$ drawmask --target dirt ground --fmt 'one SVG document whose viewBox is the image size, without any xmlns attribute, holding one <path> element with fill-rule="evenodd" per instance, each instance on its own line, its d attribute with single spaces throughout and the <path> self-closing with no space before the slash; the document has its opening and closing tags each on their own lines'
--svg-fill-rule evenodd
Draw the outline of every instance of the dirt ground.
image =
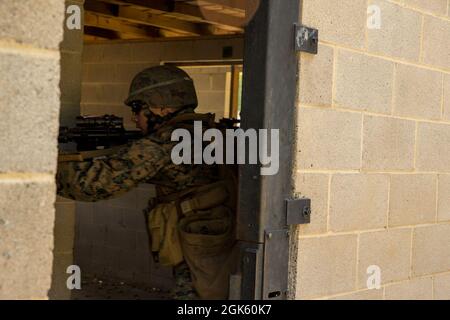
<svg viewBox="0 0 450 320">
<path fill-rule="evenodd" d="M 140 285 L 131 284 L 118 280 L 107 279 L 102 279 L 91 276 L 85 275 L 81 286 L 81 290 L 72 290 L 72 300 L 170 300 L 170 295 L 168 291 L 164 291 L 157 288 L 147 287 Z"/>
</svg>

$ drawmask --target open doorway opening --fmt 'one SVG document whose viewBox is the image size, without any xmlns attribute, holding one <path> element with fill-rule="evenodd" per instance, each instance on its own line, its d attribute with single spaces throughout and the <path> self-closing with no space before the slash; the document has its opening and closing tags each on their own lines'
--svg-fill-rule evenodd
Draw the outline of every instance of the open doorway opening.
<svg viewBox="0 0 450 320">
<path fill-rule="evenodd" d="M 134 289 L 136 298 L 160 299 L 169 297 L 168 292 L 175 286 L 171 267 L 163 267 L 153 261 L 147 237 L 147 226 L 142 212 L 146 207 L 150 198 L 154 198 L 157 194 L 153 184 L 141 184 L 121 197 L 111 200 L 100 201 L 95 203 L 76 202 L 76 223 L 74 261 L 85 273 L 84 289 L 76 292 L 76 298 L 81 299 L 94 297 L 113 298 L 123 298 L 130 287 Z M 169 64 L 177 64 L 193 78 L 197 93 L 199 104 L 196 113 L 212 113 L 216 115 L 216 121 L 238 115 L 239 101 L 234 98 L 236 93 L 232 92 L 232 87 L 239 89 L 239 84 L 233 82 L 232 71 L 236 68 L 225 61 L 211 63 L 199 61 L 178 63 L 172 60 Z M 94 115 L 113 114 L 123 118 L 124 126 L 131 130 L 135 129 L 128 109 L 119 103 L 126 99 L 127 91 L 124 83 L 122 95 L 118 95 L 117 107 L 111 108 L 111 101 L 109 96 L 116 87 L 123 85 L 97 81 L 98 73 L 89 74 L 90 70 L 97 68 L 96 62 L 87 65 L 88 75 L 83 83 L 82 96 L 82 115 Z M 142 50 L 143 43 L 135 44 L 122 44 L 103 44 L 99 49 L 97 44 L 92 44 L 88 50 L 102 49 L 105 56 L 124 45 L 128 46 L 131 52 L 138 49 Z M 115 64 L 118 77 L 124 69 L 132 67 L 128 61 Z M 183 40 L 178 43 L 180 50 L 185 46 L 189 47 L 190 41 Z M 212 46 L 217 45 L 216 41 L 210 41 Z M 162 41 L 159 46 L 168 45 Z M 140 63 L 134 70 L 142 67 Z M 150 46 L 150 50 L 158 47 Z M 147 54 L 151 57 L 151 50 Z"/>
<path fill-rule="evenodd" d="M 81 60 L 69 48 L 68 59 L 63 58 L 62 69 L 80 70 L 79 88 L 80 96 L 78 113 L 76 109 L 76 102 L 61 110 L 61 124 L 71 128 L 81 125 L 88 125 L 86 121 L 107 115 L 113 116 L 127 132 L 136 130 L 131 109 L 123 104 L 129 93 L 130 84 L 137 73 L 149 67 L 161 65 L 176 65 L 186 72 L 194 80 L 199 104 L 196 113 L 214 113 L 217 121 L 223 118 L 239 118 L 242 77 L 244 24 L 240 24 L 245 12 L 242 6 L 174 3 L 167 7 L 168 2 L 122 1 L 99 1 L 87 0 L 84 4 L 84 30 Z M 150 250 L 146 223 L 143 213 L 150 199 L 156 197 L 155 185 L 142 183 L 122 196 L 94 202 L 78 201 L 73 202 L 59 198 L 57 205 L 57 215 L 64 218 L 69 211 L 73 211 L 74 221 L 61 220 L 55 231 L 70 228 L 70 223 L 74 224 L 72 257 L 60 263 L 63 268 L 70 263 L 79 266 L 82 273 L 81 290 L 72 290 L 69 296 L 73 299 L 170 299 L 168 292 L 175 286 L 172 268 L 155 263 Z M 60 85 L 64 96 L 76 95 L 77 86 Z M 81 145 L 71 142 L 60 146 L 60 150 L 74 150 Z M 58 291 L 54 290 L 54 298 L 58 298 Z M 64 276 L 53 280 L 61 282 Z M 218 14 L 225 6 L 227 11 Z M 72 77 L 72 83 L 79 82 Z M 76 120 L 77 115 L 84 118 Z"/>
<path fill-rule="evenodd" d="M 237 231 L 241 250 L 236 262 L 243 269 L 230 277 L 230 297 L 247 299 L 274 298 L 286 298 L 287 278 L 273 275 L 286 275 L 289 245 L 287 236 L 274 246 L 266 243 L 266 234 L 271 230 L 287 235 L 284 202 L 291 192 L 294 109 L 296 78 L 296 56 L 293 50 L 292 24 L 298 20 L 298 1 L 289 1 L 289 6 L 266 2 L 252 1 L 255 17 L 250 24 L 250 33 L 245 34 L 245 55 L 244 50 L 244 30 L 247 2 L 207 1 L 188 3 L 176 1 L 87 1 L 85 5 L 85 39 L 81 63 L 81 97 L 79 115 L 113 114 L 121 119 L 124 129 L 135 129 L 130 109 L 122 105 L 133 77 L 144 68 L 172 63 L 185 70 L 196 83 L 201 110 L 227 118 L 238 118 L 245 128 L 259 129 L 272 128 L 282 131 L 280 160 L 286 167 L 281 169 L 281 176 L 259 178 L 259 166 L 244 165 L 240 168 L 239 201 Z M 74 204 L 75 219 L 73 253 L 73 263 L 81 267 L 84 277 L 83 289 L 70 293 L 74 299 L 118 298 L 143 299 L 165 299 L 169 290 L 175 285 L 171 267 L 162 267 L 152 260 L 142 210 L 155 194 L 154 185 L 142 184 L 118 198 L 93 202 L 78 202 Z M 143 20 L 146 27 L 133 25 Z M 290 18 L 283 21 L 283 15 L 288 13 Z M 280 22 L 278 27 L 271 26 L 274 21 Z"/>
<path fill-rule="evenodd" d="M 239 88 L 239 84 L 233 83 L 239 77 L 231 77 L 237 63 L 242 63 L 238 52 L 243 39 L 229 38 L 227 39 L 161 41 L 156 43 L 148 42 L 131 43 L 123 42 L 117 43 L 85 44 L 85 73 L 82 84 L 81 115 L 99 116 L 109 114 L 123 118 L 124 126 L 127 130 L 135 130 L 131 112 L 122 102 L 127 98 L 129 83 L 136 73 L 152 65 L 176 64 L 188 73 L 194 82 L 199 103 L 196 113 L 214 113 L 217 121 L 234 116 L 238 116 L 239 102 L 235 97 L 237 92 L 231 88 Z M 127 292 L 130 287 L 136 292 L 137 298 L 167 298 L 169 291 L 175 286 L 172 268 L 162 266 L 154 262 L 150 252 L 145 220 L 142 213 L 151 198 L 157 196 L 154 185 L 142 184 L 119 198 L 92 203 L 76 202 L 76 226 L 74 250 L 74 261 L 85 273 L 84 289 L 77 291 L 75 298 L 83 299 L 92 297 L 115 298 L 125 296 L 120 292 Z M 200 55 L 196 58 L 197 53 L 191 52 L 196 42 L 208 41 L 207 53 L 216 46 L 220 47 L 224 40 L 237 51 L 232 64 L 219 56 L 212 62 Z M 108 57 L 121 50 L 126 52 L 119 58 L 113 58 L 110 62 Z M 138 53 L 142 55 L 143 62 L 134 59 Z M 165 48 L 172 46 L 179 58 L 171 50 Z M 95 61 L 97 53 L 102 59 Z M 105 296 L 105 287 L 110 292 Z M 101 75 L 102 69 L 107 75 Z"/>
</svg>

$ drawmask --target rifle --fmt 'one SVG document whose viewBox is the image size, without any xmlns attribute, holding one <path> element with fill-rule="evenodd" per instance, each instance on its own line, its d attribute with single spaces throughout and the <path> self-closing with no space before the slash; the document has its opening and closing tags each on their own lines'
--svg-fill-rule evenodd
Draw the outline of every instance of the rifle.
<svg viewBox="0 0 450 320">
<path fill-rule="evenodd" d="M 126 144 L 131 140 L 136 140 L 143 137 L 141 131 L 126 131 L 123 125 L 123 118 L 117 117 L 113 115 L 106 115 L 102 116 L 77 116 L 75 128 L 60 127 L 58 139 L 59 143 L 67 143 L 72 142 L 76 143 L 77 153 L 67 153 L 60 152 L 58 161 L 62 162 L 73 161 L 83 161 L 87 159 L 106 156 L 117 152 L 120 147 Z"/>
</svg>

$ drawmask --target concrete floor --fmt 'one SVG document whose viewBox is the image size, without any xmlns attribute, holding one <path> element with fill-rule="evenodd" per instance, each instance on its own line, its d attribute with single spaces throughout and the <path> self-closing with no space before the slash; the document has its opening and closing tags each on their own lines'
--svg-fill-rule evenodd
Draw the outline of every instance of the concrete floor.
<svg viewBox="0 0 450 320">
<path fill-rule="evenodd" d="M 82 284 L 82 290 L 74 290 L 72 293 L 72 300 L 167 300 L 171 299 L 168 291 L 164 291 L 157 288 L 146 287 L 132 284 L 129 284 L 119 280 L 105 279 L 100 279 L 93 276 L 85 275 Z"/>
</svg>

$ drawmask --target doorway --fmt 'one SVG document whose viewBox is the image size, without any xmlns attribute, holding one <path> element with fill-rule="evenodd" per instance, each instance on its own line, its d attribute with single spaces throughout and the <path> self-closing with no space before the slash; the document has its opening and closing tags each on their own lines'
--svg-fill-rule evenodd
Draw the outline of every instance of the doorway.
<svg viewBox="0 0 450 320">
<path fill-rule="evenodd" d="M 219 8 L 213 1 L 205 1 L 213 6 L 192 11 L 188 4 L 178 3 L 168 11 L 167 1 L 146 5 L 141 1 L 85 1 L 85 45 L 83 55 L 82 95 L 80 114 L 112 113 L 123 118 L 125 127 L 130 127 L 131 114 L 122 104 L 132 77 L 143 68 L 167 62 L 178 64 L 193 74 L 202 69 L 208 76 L 210 88 L 214 88 L 212 70 L 217 73 L 225 72 L 224 90 L 223 116 L 240 118 L 242 129 L 280 129 L 280 161 L 283 165 L 276 176 L 261 177 L 258 165 L 242 165 L 240 169 L 239 207 L 238 211 L 239 271 L 230 278 L 230 297 L 240 299 L 286 299 L 288 283 L 289 239 L 285 213 L 285 200 L 292 195 L 292 175 L 294 142 L 295 101 L 297 78 L 297 57 L 294 50 L 292 27 L 298 21 L 299 11 L 298 0 L 285 1 L 281 4 L 273 1 L 259 1 L 251 21 L 245 29 L 240 25 L 245 4 L 239 4 L 237 8 L 229 8 L 226 20 L 216 21 Z M 150 259 L 141 259 L 146 246 L 140 247 L 144 231 L 142 222 L 137 217 L 138 208 L 153 191 L 152 186 L 139 186 L 135 194 L 129 194 L 110 203 L 76 204 L 76 222 L 74 263 L 91 273 L 95 286 L 122 291 L 124 285 L 132 285 L 139 289 L 155 288 L 163 292 L 173 284 L 169 270 L 152 265 Z M 173 23 L 186 12 L 197 15 L 197 19 L 188 23 Z M 92 293 L 82 295 L 74 298 L 109 298 Z M 152 298 L 139 290 L 135 298 Z M 145 20 L 145 26 L 135 25 L 137 21 Z M 276 235 L 269 243 L 268 233 Z M 199 33 L 194 36 L 186 31 Z M 143 40 L 138 37 L 150 37 Z"/>
</svg>

